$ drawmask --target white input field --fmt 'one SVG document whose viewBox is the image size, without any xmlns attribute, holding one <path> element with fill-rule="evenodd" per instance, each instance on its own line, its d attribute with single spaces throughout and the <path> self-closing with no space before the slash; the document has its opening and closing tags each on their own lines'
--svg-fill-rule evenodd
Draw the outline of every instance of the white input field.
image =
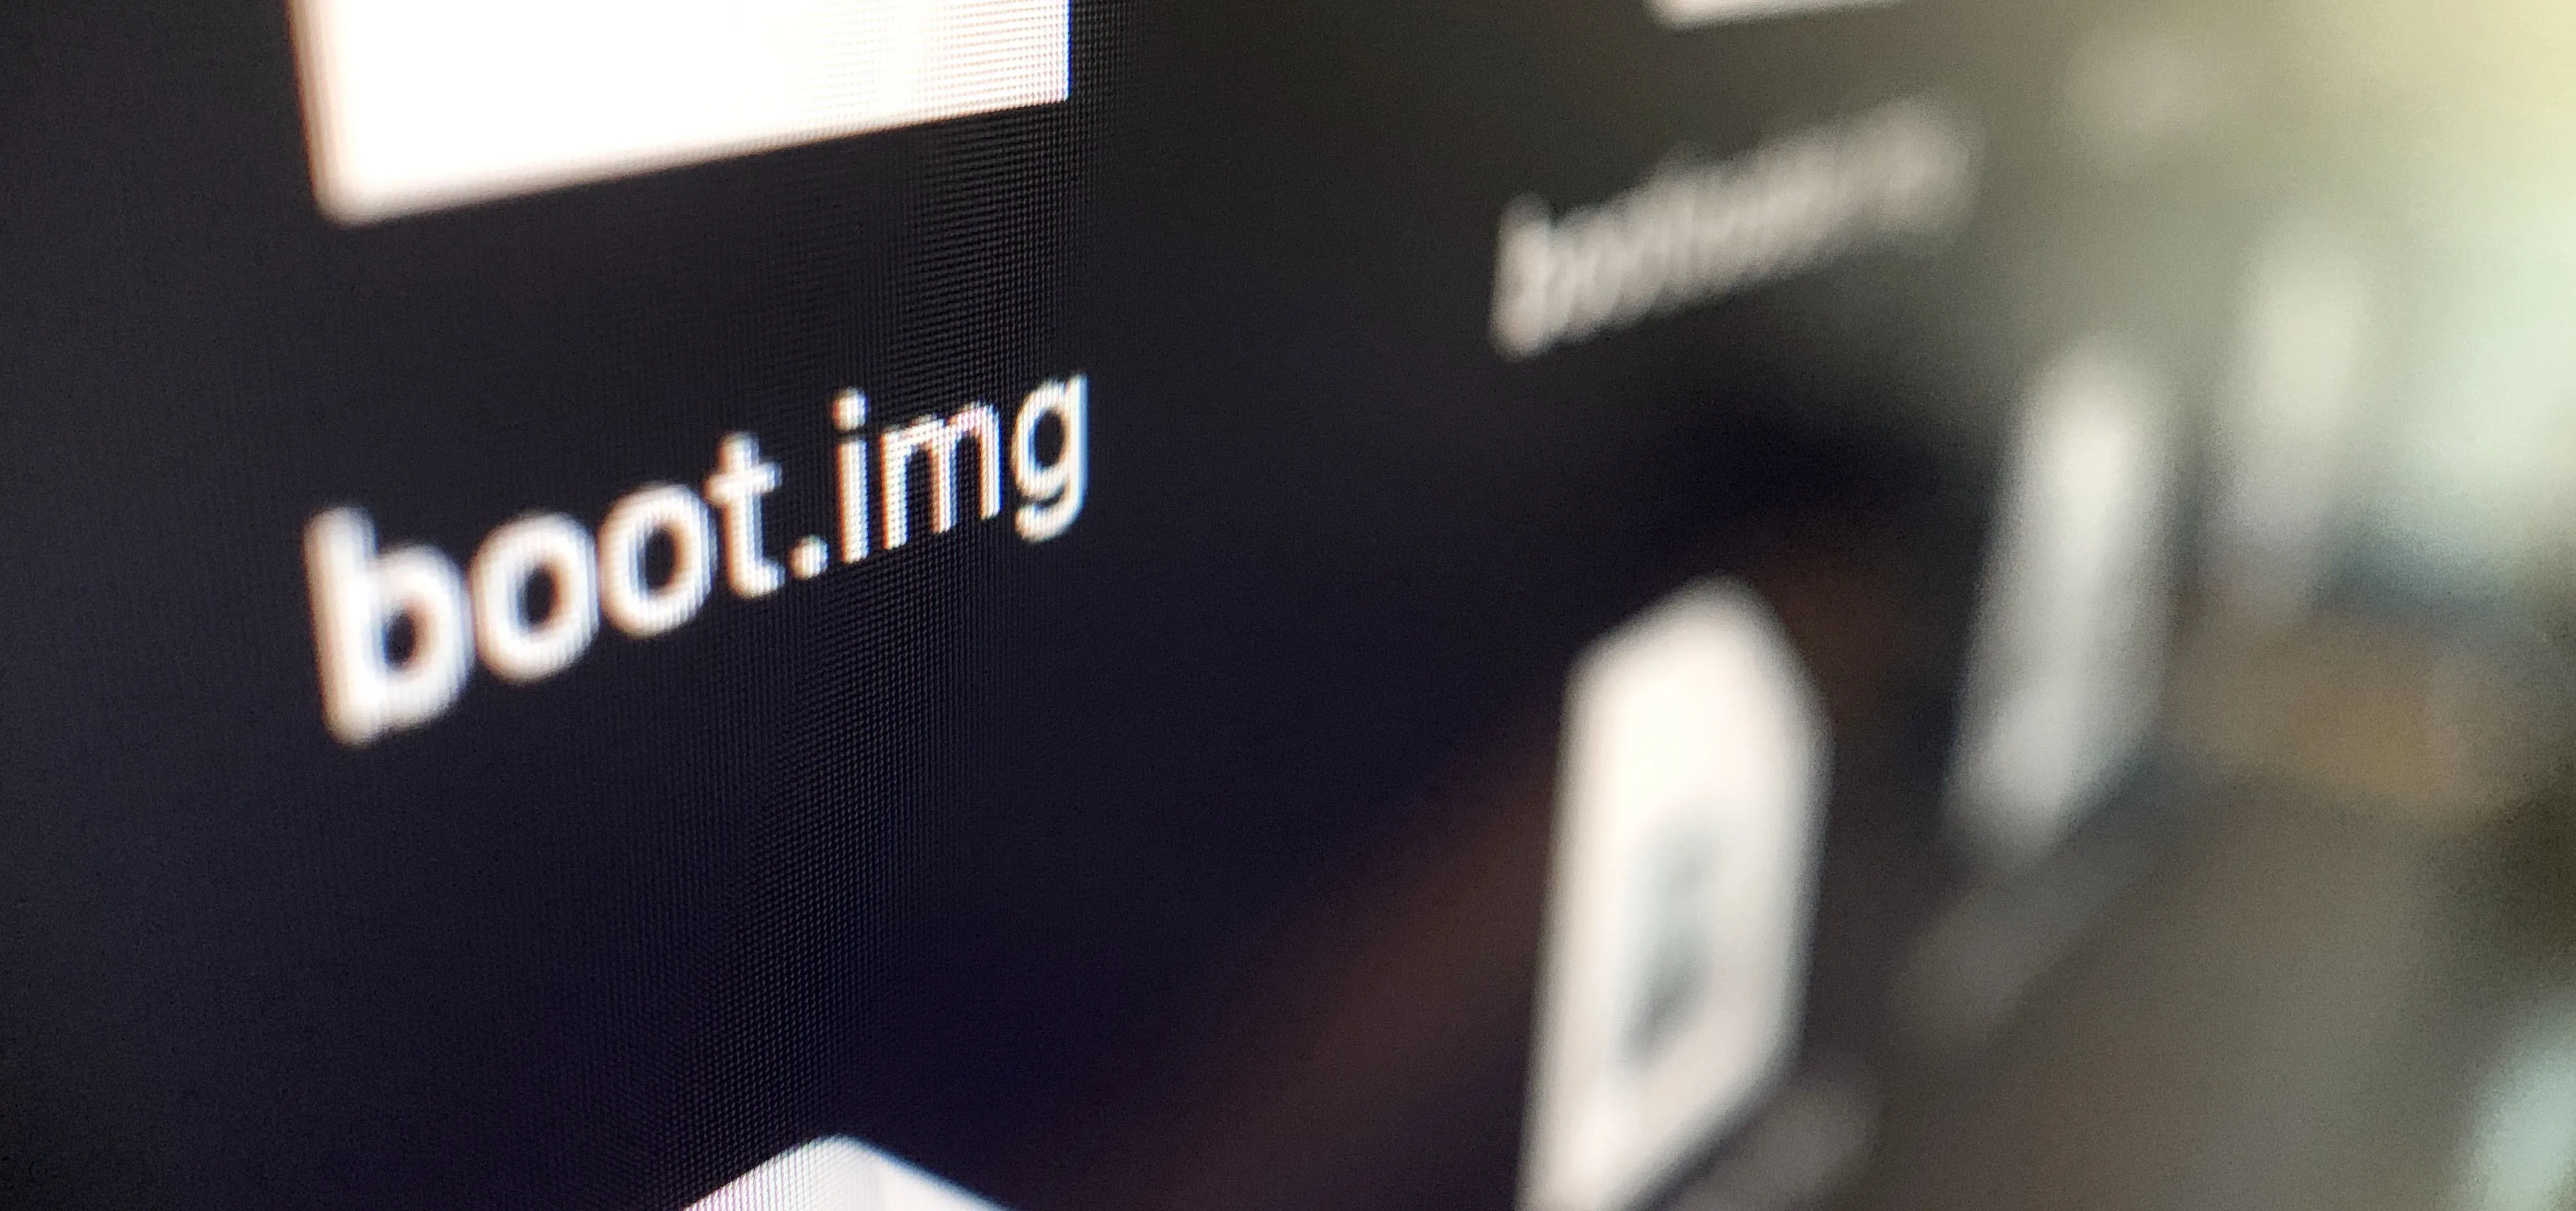
<svg viewBox="0 0 2576 1211">
<path fill-rule="evenodd" d="M 293 0 L 316 200 L 335 221 L 360 223 L 875 130 L 1066 99 L 1069 88 L 1069 0 Z"/>
</svg>

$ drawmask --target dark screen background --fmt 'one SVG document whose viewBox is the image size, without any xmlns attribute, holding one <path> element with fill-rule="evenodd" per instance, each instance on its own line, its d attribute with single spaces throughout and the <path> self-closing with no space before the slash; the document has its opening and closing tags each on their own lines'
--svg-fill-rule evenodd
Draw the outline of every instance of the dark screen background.
<svg viewBox="0 0 2576 1211">
<path fill-rule="evenodd" d="M 0 22 L 0 881 L 0 1198 L 24 1206 L 676 1208 L 793 1143 L 851 1132 L 1014 1206 L 1164 1203 L 1207 1086 L 1315 913 L 1394 860 L 1464 842 L 1545 784 L 1558 685 L 1583 643 L 1692 575 L 1746 571 L 1772 592 L 1826 685 L 1840 739 L 1813 1030 L 1861 1047 L 1895 927 L 1946 870 L 1929 831 L 1999 424 L 2045 355 L 2096 324 L 2122 322 L 2188 378 L 2209 362 L 2238 210 L 2217 169 L 2117 189 L 2082 181 L 2052 136 L 2056 77 L 2084 6 L 1937 0 L 1675 33 L 1639 2 L 1197 5 L 1077 1 L 1070 103 L 870 135 L 347 230 L 314 210 L 283 4 L 23 6 Z M 457 557 L 525 508 L 597 515 L 637 483 L 703 478 L 722 433 L 754 431 L 787 480 L 769 504 L 771 546 L 829 526 L 830 396 L 863 386 L 880 420 L 1020 394 L 1074 371 L 1091 376 L 1090 503 L 1065 538 L 1030 547 L 988 524 L 744 603 L 720 591 L 696 623 L 652 642 L 606 634 L 568 674 L 525 688 L 479 676 L 446 718 L 357 751 L 334 744 L 320 718 L 300 533 L 322 507 L 362 504 L 387 542 L 428 541 Z M 1678 146 L 1719 155 L 1916 94 L 1953 106 L 1985 140 L 1973 217 L 1939 247 L 1855 250 L 1822 269 L 1516 364 L 1487 341 L 1497 215 L 1523 192 L 1564 207 L 1614 196 Z M 1501 1205 L 1509 1196 L 1535 919 L 1510 918 L 1474 1030 L 1473 1132 L 1415 1143 L 1446 1186 L 1353 1174 L 1344 1205 Z"/>
</svg>

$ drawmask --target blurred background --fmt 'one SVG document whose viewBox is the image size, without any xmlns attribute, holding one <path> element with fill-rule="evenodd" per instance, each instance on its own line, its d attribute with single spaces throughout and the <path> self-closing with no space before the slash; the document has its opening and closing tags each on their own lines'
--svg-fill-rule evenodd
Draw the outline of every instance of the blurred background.
<svg viewBox="0 0 2576 1211">
<path fill-rule="evenodd" d="M 1685 1208 L 2566 1208 L 2576 1193 L 2576 748 L 2576 309 L 2576 11 L 2535 0 L 2445 4 L 2284 1 L 2254 6 L 2099 5 L 2068 12 L 2031 104 L 2061 160 L 2029 204 L 2045 260 L 2022 281 L 2025 308 L 2086 304 L 2208 364 L 2156 367 L 2110 330 L 2084 338 L 1993 417 L 1988 456 L 1781 431 L 1729 435 L 1736 461 L 1701 468 L 1704 483 L 1745 483 L 1752 465 L 1826 467 L 1790 493 L 1712 498 L 1693 570 L 1725 569 L 1759 590 L 1808 661 L 1836 740 L 1811 981 L 1797 1056 L 1744 1117 L 1699 1143 L 1639 1205 Z M 1395 857 L 1310 920 L 1223 1036 L 1229 1062 L 1182 1094 L 1128 1173 L 1158 1206 L 1492 1206 L 1528 1123 L 1512 1114 L 1541 925 L 1556 735 L 1541 707 L 1440 792 Z M 1945 483 L 1963 470 L 1992 496 L 1964 502 Z"/>
</svg>

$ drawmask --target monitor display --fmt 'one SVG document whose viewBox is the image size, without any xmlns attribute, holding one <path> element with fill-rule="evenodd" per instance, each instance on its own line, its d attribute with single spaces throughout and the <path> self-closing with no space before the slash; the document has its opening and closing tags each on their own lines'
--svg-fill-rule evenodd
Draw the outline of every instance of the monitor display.
<svg viewBox="0 0 2576 1211">
<path fill-rule="evenodd" d="M 2576 1192 L 2569 707 L 2576 704 L 2576 209 L 2576 20 L 2545 4 L 1963 0 L 217 0 L 183 7 L 31 0 L 0 14 L 0 1070 L 0 1207 L 822 1211 L 1489 1208 L 1540 1211 L 2379 1206 L 2542 1211 Z"/>
</svg>

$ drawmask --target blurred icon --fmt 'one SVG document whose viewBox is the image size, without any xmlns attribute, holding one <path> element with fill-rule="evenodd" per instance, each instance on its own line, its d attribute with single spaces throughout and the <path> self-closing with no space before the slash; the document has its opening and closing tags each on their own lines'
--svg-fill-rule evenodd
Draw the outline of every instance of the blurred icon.
<svg viewBox="0 0 2576 1211">
<path fill-rule="evenodd" d="M 2250 272 L 2232 383 L 2215 416 L 2216 495 L 2208 525 L 2209 558 L 2228 605 L 2250 621 L 2286 623 L 2304 616 L 2324 589 L 2344 522 L 2347 473 L 2359 427 L 2360 368 L 2371 305 L 2362 264 L 2348 237 L 2322 219 L 2302 218 L 2278 222 L 2258 246 Z"/>
<path fill-rule="evenodd" d="M 1581 659 L 1570 682 L 1523 1203 L 1531 1211 L 1612 1211 L 1633 1206 L 1675 1176 L 1677 1166 L 1747 1111 L 1791 1055 L 1801 995 L 1827 739 L 1805 670 L 1766 607 L 1744 586 L 1716 580 L 1688 587 L 1600 641 Z"/>
<path fill-rule="evenodd" d="M 689 1206 L 685 1211 L 998 1211 L 993 1205 L 848 1137 L 826 1137 L 785 1152 Z"/>
<path fill-rule="evenodd" d="M 2174 407 L 2160 379 L 2114 345 L 2098 340 L 2079 344 L 2042 373 L 2005 468 L 1962 704 L 1961 733 L 1948 806 L 1950 829 L 1969 851 L 1994 866 L 2013 867 L 2046 854 L 2094 805 L 2142 742 L 2159 708 L 2173 590 L 2168 555 L 2177 471 Z"/>
<path fill-rule="evenodd" d="M 1069 89 L 1068 0 L 680 0 L 638 5 L 596 0 L 295 0 L 294 13 L 317 200 L 330 218 L 356 223 L 910 124 L 1063 100 Z"/>
<path fill-rule="evenodd" d="M 1664 24 L 1678 28 L 1727 21 L 1749 20 L 1813 11 L 1885 5 L 1894 0 L 1650 0 L 1650 6 Z"/>
</svg>

